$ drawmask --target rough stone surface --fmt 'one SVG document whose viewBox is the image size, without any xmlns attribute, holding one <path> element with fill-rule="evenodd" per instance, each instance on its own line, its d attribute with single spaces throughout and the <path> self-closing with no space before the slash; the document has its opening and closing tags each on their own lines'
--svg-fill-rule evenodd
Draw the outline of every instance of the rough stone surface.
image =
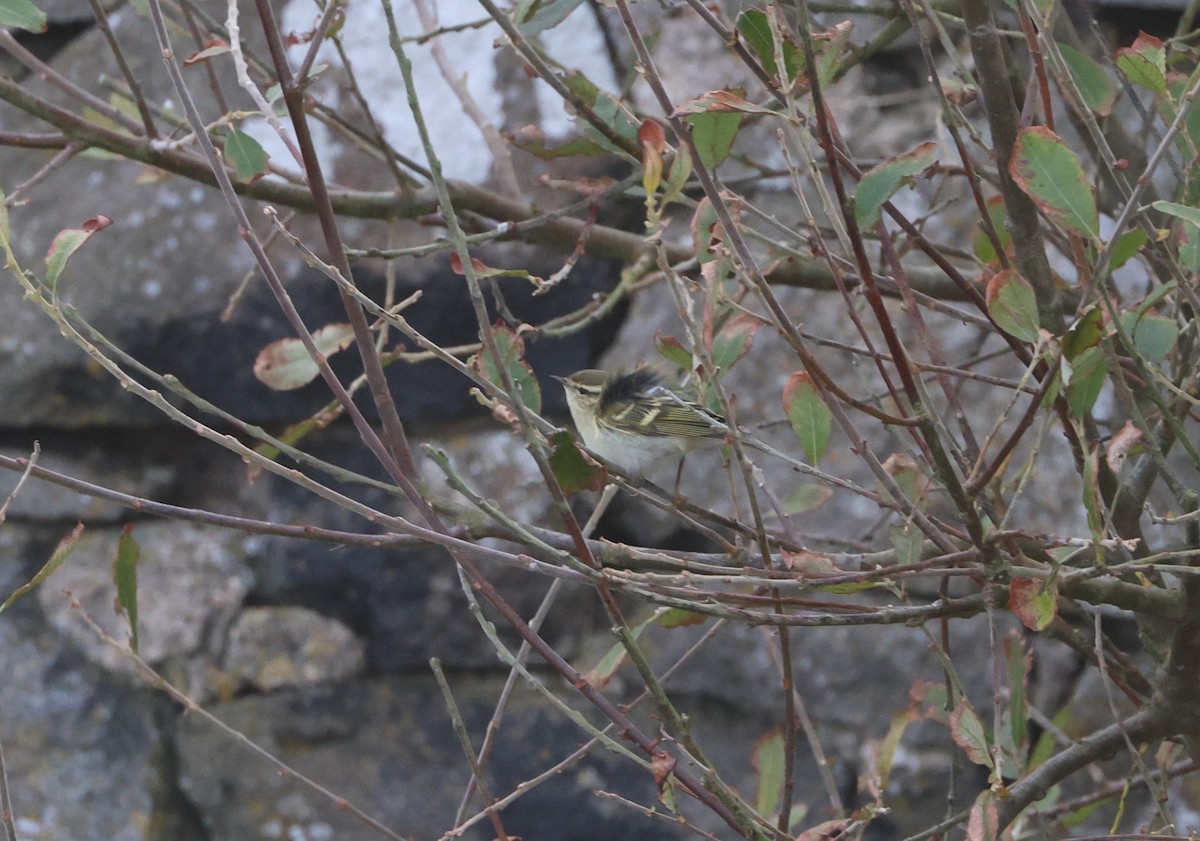
<svg viewBox="0 0 1200 841">
<path fill-rule="evenodd" d="M 0 731 L 18 838 L 39 841 L 70 838 L 82 841 L 199 841 L 198 827 L 174 791 L 169 744 L 164 740 L 163 725 L 169 712 L 166 704 L 151 694 L 130 688 L 91 663 L 74 644 L 45 627 L 32 597 L 15 603 L 0 619 Z M 0 528 L 0 593 L 5 598 L 44 561 L 39 547 L 23 547 L 11 528 Z"/>
<path fill-rule="evenodd" d="M 352 679 L 361 671 L 364 660 L 363 645 L 345 625 L 306 609 L 294 607 L 247 608 L 235 620 L 229 631 L 224 668 L 231 678 L 256 690 L 270 691 Z"/>
<path fill-rule="evenodd" d="M 141 549 L 138 567 L 140 656 L 153 666 L 160 667 L 182 683 L 182 687 L 202 696 L 209 665 L 251 583 L 241 536 L 234 532 L 182 523 L 150 522 L 139 526 L 132 532 Z M 112 566 L 117 554 L 118 529 L 85 531 L 66 563 L 36 593 L 53 627 L 73 641 L 93 661 L 110 670 L 132 676 L 136 666 L 125 653 L 102 640 L 76 615 L 81 608 L 122 648 L 129 642 L 129 622 L 113 610 L 115 594 Z"/>
</svg>

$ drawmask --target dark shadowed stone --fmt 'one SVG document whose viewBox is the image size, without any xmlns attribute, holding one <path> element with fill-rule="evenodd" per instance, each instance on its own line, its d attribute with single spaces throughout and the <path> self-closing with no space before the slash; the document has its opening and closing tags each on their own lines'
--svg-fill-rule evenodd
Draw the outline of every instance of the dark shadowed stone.
<svg viewBox="0 0 1200 841">
<path fill-rule="evenodd" d="M 470 774 L 433 678 L 425 675 L 302 692 L 243 699 L 214 707 L 214 714 L 298 770 L 405 837 L 435 838 L 453 826 L 453 817 Z M 183 788 L 202 816 L 211 841 L 269 836 L 335 837 L 347 841 L 379 837 L 342 808 L 239 749 L 209 725 L 191 716 L 180 721 L 176 737 L 180 755 Z M 506 830 L 513 835 L 569 841 L 601 837 L 636 841 L 685 837 L 671 822 L 646 818 L 641 811 L 595 795 L 596 788 L 615 793 L 648 807 L 656 805 L 655 785 L 649 773 L 607 751 L 599 749 L 532 790 L 501 813 Z M 521 685 L 508 706 L 486 777 L 490 790 L 498 798 L 563 759 L 588 739 L 585 734 Z M 748 746 L 767 725 L 754 717 L 720 715 L 714 722 L 712 747 L 732 778 L 745 780 L 751 770 L 748 757 L 735 757 L 724 750 L 726 740 Z M 471 734 L 482 734 L 502 681 L 452 675 L 448 675 L 455 698 Z M 474 841 L 494 838 L 495 832 L 485 819 L 463 836 Z M 680 794 L 681 807 L 710 829 L 720 829 Z M 467 814 L 478 811 L 475 800 Z"/>
</svg>

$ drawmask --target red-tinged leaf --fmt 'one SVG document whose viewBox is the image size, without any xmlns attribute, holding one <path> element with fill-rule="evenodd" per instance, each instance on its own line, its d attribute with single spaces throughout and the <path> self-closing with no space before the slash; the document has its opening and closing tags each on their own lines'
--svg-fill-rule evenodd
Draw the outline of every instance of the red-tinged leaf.
<svg viewBox="0 0 1200 841">
<path fill-rule="evenodd" d="M 914 177 L 924 172 L 935 163 L 936 143 L 931 141 L 922 144 L 909 151 L 886 160 L 865 173 L 854 192 L 854 211 L 859 226 L 868 229 L 873 228 L 879 221 L 882 207 L 902 186 L 912 183 Z"/>
<path fill-rule="evenodd" d="M 850 819 L 833 819 L 813 826 L 797 835 L 795 841 L 830 841 L 842 835 L 850 824 Z"/>
<path fill-rule="evenodd" d="M 233 167 L 235 176 L 238 181 L 249 183 L 267 174 L 269 157 L 258 141 L 246 133 L 236 129 L 230 129 L 225 136 L 223 152 L 226 159 Z"/>
<path fill-rule="evenodd" d="M 1026 578 L 1014 578 L 1010 584 L 1010 591 L 1007 608 L 1029 629 L 1035 631 L 1044 630 L 1054 620 L 1057 610 L 1057 595 L 1056 588 L 1052 583 Z"/>
<path fill-rule="evenodd" d="M 691 351 L 680 343 L 675 337 L 656 334 L 655 339 L 655 347 L 663 357 L 683 371 L 691 372 L 693 363 L 693 356 Z"/>
<path fill-rule="evenodd" d="M 774 110 L 753 104 L 744 98 L 745 93 L 743 89 L 712 90 L 678 106 L 671 116 L 680 116 L 704 114 L 714 112 L 734 112 L 764 114 L 775 114 Z"/>
<path fill-rule="evenodd" d="M 42 583 L 65 562 L 84 531 L 84 526 L 81 521 L 71 532 L 60 540 L 49 559 L 30 581 L 16 589 L 0 606 L 0 614 L 16 601 Z"/>
<path fill-rule="evenodd" d="M 678 608 L 671 608 L 659 616 L 657 620 L 659 625 L 664 628 L 671 629 L 700 625 L 708 621 L 709 617 L 703 614 Z"/>
<path fill-rule="evenodd" d="M 795 551 L 781 550 L 781 557 L 787 570 L 804 575 L 822 576 L 836 574 L 842 572 L 837 566 L 833 559 L 826 555 L 812 552 L 807 550 Z"/>
<path fill-rule="evenodd" d="M 137 581 L 137 565 L 140 555 L 140 548 L 132 534 L 133 524 L 127 524 L 123 529 L 118 542 L 118 550 L 113 569 L 113 576 L 117 594 L 115 607 L 118 614 L 123 613 L 127 616 L 130 627 L 130 648 L 135 653 L 139 651 Z"/>
<path fill-rule="evenodd" d="M 1166 53 L 1162 40 L 1140 31 L 1138 36 L 1130 47 L 1117 50 L 1114 57 L 1117 67 L 1132 83 L 1148 89 L 1157 95 L 1165 93 L 1167 89 L 1166 68 Z"/>
<path fill-rule="evenodd" d="M 713 362 L 717 369 L 717 376 L 724 375 L 741 359 L 750 351 L 754 335 L 762 325 L 762 321 L 754 316 L 744 313 L 739 313 L 728 319 L 713 338 L 712 349 Z"/>
<path fill-rule="evenodd" d="M 450 264 L 452 271 L 456 274 L 461 276 L 465 274 L 464 267 L 460 255 L 456 252 L 452 252 L 450 256 Z M 471 257 L 471 263 L 473 271 L 477 277 L 487 276 L 490 270 L 489 267 L 477 258 Z"/>
<path fill-rule="evenodd" d="M 966 841 L 998 841 L 1000 830 L 995 794 L 990 790 L 984 790 L 977 798 L 970 811 L 967 826 Z"/>
<path fill-rule="evenodd" d="M 285 338 L 269 344 L 260 351 L 254 364 L 253 373 L 258 380 L 273 390 L 282 391 L 297 389 L 306 385 L 320 374 L 317 364 L 310 355 L 301 340 L 297 338 Z M 317 349 L 326 358 L 349 346 L 354 340 L 353 327 L 348 324 L 329 324 L 315 331 L 312 337 Z"/>
<path fill-rule="evenodd" d="M 206 60 L 219 55 L 225 54 L 231 51 L 230 45 L 225 41 L 221 39 L 213 39 L 207 43 L 203 49 L 187 57 L 183 62 L 184 66 L 189 66 Z"/>
<path fill-rule="evenodd" d="M 549 460 L 549 465 L 563 491 L 569 495 L 584 490 L 598 492 L 604 488 L 608 480 L 607 470 L 602 466 L 593 462 L 582 453 L 570 433 L 564 431 L 555 434 L 550 439 L 552 450 Z"/>
<path fill-rule="evenodd" d="M 652 774 L 658 788 L 658 799 L 672 812 L 676 811 L 674 788 L 674 784 L 671 778 L 678 759 L 660 750 L 653 754 L 650 763 Z"/>
<path fill-rule="evenodd" d="M 500 357 L 500 364 L 508 374 L 523 404 L 536 413 L 541 411 L 542 399 L 540 387 L 532 369 L 526 361 L 523 338 L 502 322 L 497 322 L 493 327 L 493 334 Z M 498 386 L 503 387 L 503 380 L 496 362 L 491 353 L 484 351 L 472 358 L 472 363 L 485 378 Z"/>
<path fill-rule="evenodd" d="M 971 761 L 990 768 L 992 763 L 987 732 L 981 718 L 964 698 L 960 700 L 950 716 L 949 725 L 952 738 L 955 743 L 962 747 Z"/>
<path fill-rule="evenodd" d="M 1035 293 L 1029 282 L 1013 270 L 1003 270 L 990 277 L 987 285 L 985 296 L 989 313 L 999 328 L 1023 342 L 1036 342 L 1039 336 L 1040 324 Z"/>
<path fill-rule="evenodd" d="M 1099 236 L 1099 221 L 1094 192 L 1076 155 L 1058 135 L 1043 126 L 1025 127 L 1020 131 L 1009 167 L 1010 174 L 1022 189 L 1050 218 L 1070 231 L 1095 242 Z"/>
<path fill-rule="evenodd" d="M 1109 468 L 1115 474 L 1119 473 L 1131 450 L 1142 441 L 1145 432 L 1128 419 L 1124 425 L 1111 439 L 1106 450 L 1106 460 Z"/>
<path fill-rule="evenodd" d="M 802 448 L 811 463 L 816 464 L 824 453 L 831 431 L 832 415 L 815 386 L 809 373 L 803 371 L 790 374 L 783 391 L 783 405 L 790 424 Z"/>
<path fill-rule="evenodd" d="M 11 27 L 37 33 L 45 32 L 47 28 L 47 15 L 28 0 L 0 0 L 0 27 Z"/>
<path fill-rule="evenodd" d="M 55 288 L 67 263 L 77 250 L 82 247 L 93 234 L 103 230 L 113 224 L 113 219 L 103 215 L 98 215 L 87 220 L 79 229 L 63 229 L 54 238 L 47 252 L 45 284 L 52 289 Z"/>
<path fill-rule="evenodd" d="M 643 187 L 647 197 L 653 196 L 661 183 L 663 168 L 663 158 L 662 154 L 666 147 L 665 134 L 661 126 L 657 121 L 647 118 L 642 123 L 638 130 L 638 138 L 642 148 Z"/>
<path fill-rule="evenodd" d="M 756 743 L 753 749 L 751 760 L 757 776 L 757 794 L 755 800 L 755 810 L 759 815 L 766 816 L 774 814 L 778 809 L 782 799 L 785 765 L 785 743 L 782 731 L 778 728 L 774 728 L 762 736 Z"/>
<path fill-rule="evenodd" d="M 1066 44 L 1059 43 L 1058 48 L 1070 75 L 1083 100 L 1083 104 L 1091 111 L 1099 116 L 1108 116 L 1112 111 L 1118 92 L 1116 84 L 1103 67 L 1090 57 Z"/>
</svg>

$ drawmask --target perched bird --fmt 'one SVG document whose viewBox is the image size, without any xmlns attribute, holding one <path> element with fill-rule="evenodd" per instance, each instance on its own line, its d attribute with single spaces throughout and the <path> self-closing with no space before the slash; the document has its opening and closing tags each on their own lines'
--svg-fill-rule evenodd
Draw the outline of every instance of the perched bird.
<svg viewBox="0 0 1200 841">
<path fill-rule="evenodd" d="M 625 373 L 614 373 L 593 369 L 582 370 L 561 379 L 574 423 L 586 447 L 629 474 L 638 475 L 657 460 L 672 455 L 679 455 L 694 449 L 721 445 L 730 431 L 723 417 L 698 404 L 689 401 L 667 388 L 654 371 L 645 368 Z"/>
</svg>

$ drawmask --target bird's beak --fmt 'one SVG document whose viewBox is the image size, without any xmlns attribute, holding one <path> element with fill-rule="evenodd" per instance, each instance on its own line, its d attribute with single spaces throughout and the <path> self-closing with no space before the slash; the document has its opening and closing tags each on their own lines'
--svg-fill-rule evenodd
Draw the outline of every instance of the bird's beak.
<svg viewBox="0 0 1200 841">
<path fill-rule="evenodd" d="M 552 380 L 553 379 L 561 383 L 565 383 L 568 378 L 556 375 L 550 375 Z"/>
</svg>

